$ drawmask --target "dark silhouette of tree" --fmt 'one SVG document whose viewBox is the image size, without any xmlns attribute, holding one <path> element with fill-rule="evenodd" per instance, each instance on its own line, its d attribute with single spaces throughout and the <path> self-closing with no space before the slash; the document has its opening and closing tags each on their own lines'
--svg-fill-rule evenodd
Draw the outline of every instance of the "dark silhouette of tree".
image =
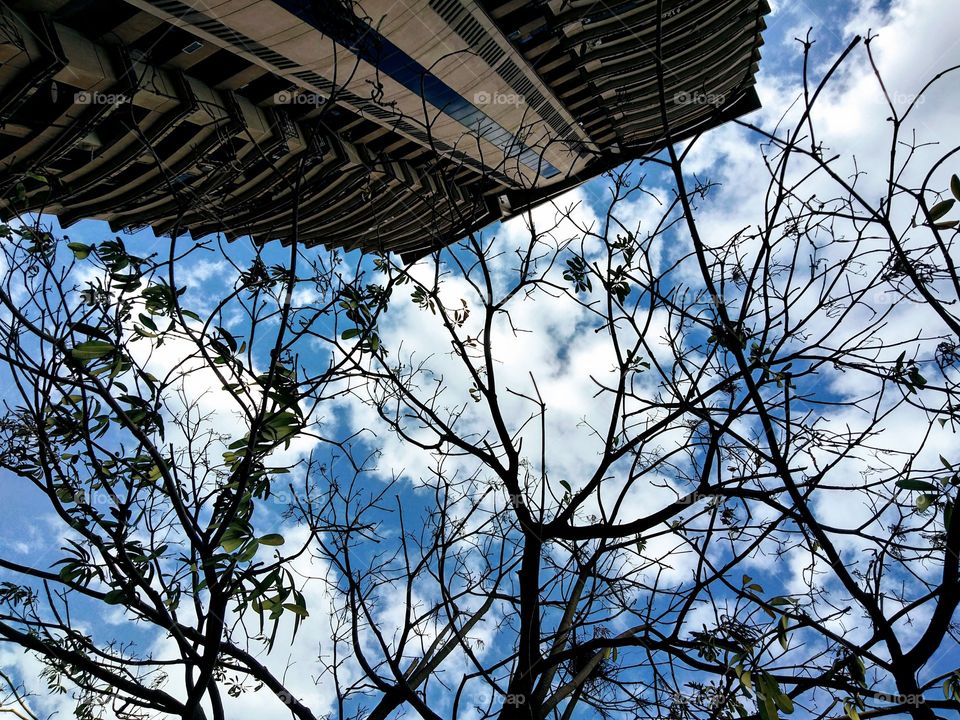
<svg viewBox="0 0 960 720">
<path fill-rule="evenodd" d="M 331 718 L 496 717 L 506 720 L 586 717 L 735 718 L 908 716 L 928 720 L 960 707 L 960 672 L 939 655 L 955 649 L 960 582 L 960 516 L 954 516 L 960 457 L 930 452 L 937 434 L 955 432 L 960 282 L 954 263 L 960 179 L 950 173 L 960 147 L 947 147 L 918 184 L 910 184 L 919 144 L 903 134 L 914 108 L 892 103 L 889 171 L 876 192 L 819 142 L 813 114 L 824 88 L 859 41 L 804 95 L 790 131 L 755 128 L 769 175 L 765 217 L 724 238 L 697 220 L 716 187 L 683 171 L 692 143 L 609 174 L 609 203 L 596 222 L 584 223 L 576 208 L 561 209 L 551 227 L 533 226 L 517 251 L 476 235 L 410 267 L 387 255 L 348 260 L 291 242 L 286 263 L 273 263 L 267 250 L 235 268 L 235 288 L 212 307 L 188 307 L 182 273 L 207 248 L 230 261 L 234 249 L 172 241 L 165 255 L 140 256 L 118 239 L 88 244 L 57 237 L 37 224 L 4 227 L 0 330 L 8 378 L 17 395 L 0 427 L 0 466 L 43 494 L 62 525 L 64 539 L 55 562 L 30 567 L 0 557 L 0 637 L 43 659 L 49 687 L 75 690 L 78 716 L 224 718 L 223 694 L 272 693 L 299 719 L 322 717 L 269 661 L 310 616 L 330 621 L 310 674 L 335 698 Z M 517 318 L 532 303 L 563 303 L 582 335 L 603 341 L 602 356 L 588 371 L 596 393 L 578 431 L 589 438 L 576 477 L 558 471 L 555 413 L 567 398 L 543 392 L 552 368 L 535 368 L 520 382 L 501 361 L 529 330 Z M 176 654 L 156 658 L 122 637 L 110 643 L 83 621 L 84 611 L 109 605 L 169 638 Z M 395 339 L 388 318 L 412 313 L 435 341 L 430 355 Z M 387 453 L 387 441 L 430 459 L 429 471 L 409 479 Z M 283 451 L 307 437 L 314 450 L 294 465 L 283 461 Z M 650 191 L 640 173 L 667 173 L 673 188 Z M 658 211 L 637 222 L 627 210 L 639 198 Z M 307 586 L 322 586 L 328 607 L 310 606 Z M 904 307 L 917 308 L 923 327 L 897 319 Z M 952 68 L 923 89 L 927 94 L 947 88 Z M 298 537 L 276 532 L 279 507 Z M 350 417 L 377 417 L 366 429 L 351 427 Z M 311 557 L 324 571 L 309 579 L 303 568 Z M 848 507 L 851 523 L 837 523 L 837 507 Z M 783 587 L 786 567 L 803 582 Z M 891 439 L 906 422 L 912 437 Z"/>
</svg>

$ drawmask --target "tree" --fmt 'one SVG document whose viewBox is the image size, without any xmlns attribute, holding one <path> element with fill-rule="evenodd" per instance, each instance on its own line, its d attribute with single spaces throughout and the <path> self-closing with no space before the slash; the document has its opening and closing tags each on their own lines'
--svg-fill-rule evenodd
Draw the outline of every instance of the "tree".
<svg viewBox="0 0 960 720">
<path fill-rule="evenodd" d="M 2 425 L 0 465 L 42 493 L 64 528 L 63 547 L 49 568 L 4 559 L 0 636 L 43 659 L 50 690 L 75 690 L 78 715 L 227 717 L 226 696 L 273 695 L 299 719 L 321 717 L 275 659 L 289 640 L 325 629 L 310 672 L 332 696 L 331 717 L 575 717 L 777 718 L 783 715 L 934 718 L 960 706 L 955 618 L 960 596 L 960 517 L 953 514 L 960 477 L 955 451 L 959 278 L 954 265 L 960 179 L 950 171 L 960 147 L 936 151 L 903 134 L 918 104 L 890 103 L 889 171 L 879 182 L 824 146 L 816 129 L 817 106 L 838 68 L 861 50 L 858 39 L 817 83 L 809 82 L 789 131 L 756 129 L 769 177 L 765 216 L 724 237 L 699 219 L 718 187 L 684 170 L 699 141 L 612 173 L 604 214 L 573 206 L 534 216 L 517 251 L 476 235 L 411 267 L 385 255 L 348 261 L 291 243 L 285 263 L 274 263 L 269 247 L 249 256 L 211 242 L 140 257 L 118 239 L 89 244 L 57 237 L 37 224 L 5 228 L 2 353 L 18 395 Z M 206 249 L 235 264 L 233 291 L 208 307 L 188 307 L 183 274 Z M 107 605 L 169 639 L 166 655 L 90 628 L 77 609 Z M 570 406 L 578 390 L 556 387 L 557 375 L 593 388 L 589 404 Z M 519 373 L 538 341 L 544 366 Z M 953 68 L 937 76 L 922 92 L 945 88 Z"/>
</svg>

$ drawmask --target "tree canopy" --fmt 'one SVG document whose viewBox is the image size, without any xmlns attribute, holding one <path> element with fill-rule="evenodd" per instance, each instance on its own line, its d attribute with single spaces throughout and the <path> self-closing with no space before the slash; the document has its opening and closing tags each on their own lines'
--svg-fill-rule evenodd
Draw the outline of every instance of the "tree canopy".
<svg viewBox="0 0 960 720">
<path fill-rule="evenodd" d="M 763 212 L 728 227 L 703 220 L 721 185 L 690 168 L 708 135 L 607 174 L 605 197 L 545 208 L 494 235 L 478 233 L 411 266 L 392 256 L 358 256 L 303 248 L 295 239 L 285 249 L 168 239 L 163 251 L 143 252 L 123 237 L 76 241 L 38 221 L 3 225 L 0 344 L 10 396 L 0 428 L 1 481 L 15 492 L 40 494 L 52 514 L 47 554 L 28 563 L 7 552 L 0 559 L 0 639 L 39 659 L 47 692 L 73 693 L 78 717 L 228 718 L 236 697 L 297 718 L 617 718 L 944 717 L 960 707 L 957 607 L 960 602 L 960 455 L 956 450 L 960 279 L 955 264 L 960 195 L 960 146 L 912 132 L 921 102 L 901 103 L 874 77 L 890 142 L 869 169 L 822 139 L 818 106 L 844 63 L 873 60 L 871 40 L 857 40 L 819 75 L 806 71 L 803 96 L 776 129 L 743 123 L 767 173 Z M 32 715 L 29 679 L 8 675 L 9 703 Z M 957 72 L 948 69 L 921 86 L 916 98 L 950 92 Z M 223 293 L 201 292 L 219 273 L 231 279 Z"/>
</svg>

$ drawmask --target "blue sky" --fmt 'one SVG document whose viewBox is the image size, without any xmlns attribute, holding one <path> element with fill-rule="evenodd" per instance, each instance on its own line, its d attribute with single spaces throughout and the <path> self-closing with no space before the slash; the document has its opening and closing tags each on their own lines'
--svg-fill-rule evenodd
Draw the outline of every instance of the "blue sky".
<svg viewBox="0 0 960 720">
<path fill-rule="evenodd" d="M 960 8 L 942 0 L 892 0 L 883 3 L 853 2 L 778 2 L 768 21 L 758 89 L 765 108 L 749 120 L 765 127 L 773 127 L 795 98 L 802 59 L 798 41 L 811 27 L 814 40 L 813 75 L 819 75 L 856 34 L 879 30 L 878 57 L 889 78 L 891 94 L 908 98 L 933 70 L 960 63 Z M 759 174 L 757 139 L 744 129 L 732 126 L 716 130 L 702 140 L 691 157 L 690 170 L 708 174 L 723 186 L 700 206 L 702 224 L 723 238 L 744 225 L 761 223 L 764 180 Z M 559 445 L 565 441 L 563 425 L 585 413 L 578 407 L 564 408 L 561 395 L 568 394 L 579 402 L 589 402 L 591 383 L 584 377 L 599 351 L 582 340 L 587 319 L 572 325 L 559 313 L 544 312 L 542 307 L 520 319 L 543 324 L 554 350 L 521 343 L 504 357 L 504 364 L 520 376 L 530 367 L 545 369 L 561 410 L 557 428 Z M 861 56 L 839 75 L 836 90 L 827 98 L 823 118 L 827 138 L 835 150 L 856 153 L 866 166 L 879 159 L 870 155 L 883 144 L 888 128 L 868 112 L 877 100 Z M 55 560 L 60 530 L 40 498 L 9 477 L 0 477 L 0 504 L 6 511 L 0 534 L 0 544 L 14 559 L 39 563 Z M 198 251 L 182 270 L 186 304 L 208 309 L 214 299 L 233 284 L 236 274 L 220 258 L 218 244 L 212 241 L 209 251 Z M 954 140 L 960 109 L 955 92 L 940 92 L 926 102 L 917 130 L 928 139 Z M 379 471 L 386 476 L 398 471 L 410 480 L 427 471 L 430 460 L 391 439 L 381 437 L 388 461 L 381 461 Z M 393 339 L 402 338 L 413 347 L 430 349 L 431 337 L 416 315 L 399 311 L 389 317 L 385 333 Z M 601 177 L 556 203 L 581 202 L 579 216 L 586 222 L 602 210 L 606 195 L 606 182 Z M 143 231 L 124 238 L 129 247 L 142 255 L 166 252 L 170 241 Z M 111 235 L 105 224 L 84 220 L 65 231 L 75 240 L 92 243 Z M 584 447 L 571 438 L 568 447 L 557 447 L 558 472 L 574 477 Z M 522 239 L 526 231 L 520 219 L 484 230 L 484 237 L 496 236 L 505 248 Z M 786 563 L 778 568 L 757 568 L 771 583 L 788 588 L 797 582 L 801 569 Z M 0 664 L 11 665 L 28 684 L 35 678 L 37 664 L 0 647 Z M 114 613 L 99 628 L 105 632 L 154 643 L 157 639 L 125 625 Z M 300 634 L 301 645 L 272 659 L 281 665 L 287 660 L 307 664 L 314 650 L 311 638 Z M 330 414 L 336 423 L 359 428 L 369 421 L 360 409 L 341 408 Z M 246 700 L 231 716 L 244 720 L 275 708 L 268 700 Z M 249 244 L 241 239 L 225 249 L 238 265 L 246 266 L 254 255 Z M 306 677 L 297 687 L 321 705 L 329 698 Z M 265 249 L 266 264 L 285 261 L 286 253 L 277 245 Z M 942 668 L 956 667 L 960 655 L 953 653 L 938 658 Z M 668 180 L 654 171 L 647 176 L 651 187 L 662 188 Z M 60 700 L 39 701 L 39 710 L 65 709 Z M 829 385 L 824 390 L 831 398 L 843 396 L 843 386 Z M 650 209 L 638 200 L 633 211 L 639 219 Z M 294 448 L 292 456 L 310 449 L 309 442 Z M 541 207 L 539 217 L 548 219 L 554 210 Z M 935 441 L 948 449 L 954 440 L 946 438 Z M 325 600 L 318 595 L 313 599 L 321 609 Z M 912 315 L 900 322 L 918 321 Z M 91 613 L 91 622 L 102 618 Z"/>
</svg>

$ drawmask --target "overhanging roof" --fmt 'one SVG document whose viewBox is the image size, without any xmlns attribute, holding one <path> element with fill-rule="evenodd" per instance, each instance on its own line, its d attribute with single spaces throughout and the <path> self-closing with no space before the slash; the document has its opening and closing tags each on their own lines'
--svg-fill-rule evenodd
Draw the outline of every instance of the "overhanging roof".
<svg viewBox="0 0 960 720">
<path fill-rule="evenodd" d="M 0 185 L 3 214 L 41 210 L 58 215 L 65 226 L 87 216 L 108 220 L 115 230 L 151 226 L 159 233 L 250 235 L 259 241 L 292 239 L 294 205 L 300 242 L 399 253 L 412 260 L 495 220 L 516 214 L 623 162 L 662 148 L 665 139 L 654 55 L 660 26 L 668 119 L 674 141 L 702 131 L 759 106 L 754 89 L 766 0 L 666 0 L 658 20 L 655 2 L 417 0 L 403 4 L 385 0 L 206 0 L 20 0 L 0 10 Z"/>
</svg>

